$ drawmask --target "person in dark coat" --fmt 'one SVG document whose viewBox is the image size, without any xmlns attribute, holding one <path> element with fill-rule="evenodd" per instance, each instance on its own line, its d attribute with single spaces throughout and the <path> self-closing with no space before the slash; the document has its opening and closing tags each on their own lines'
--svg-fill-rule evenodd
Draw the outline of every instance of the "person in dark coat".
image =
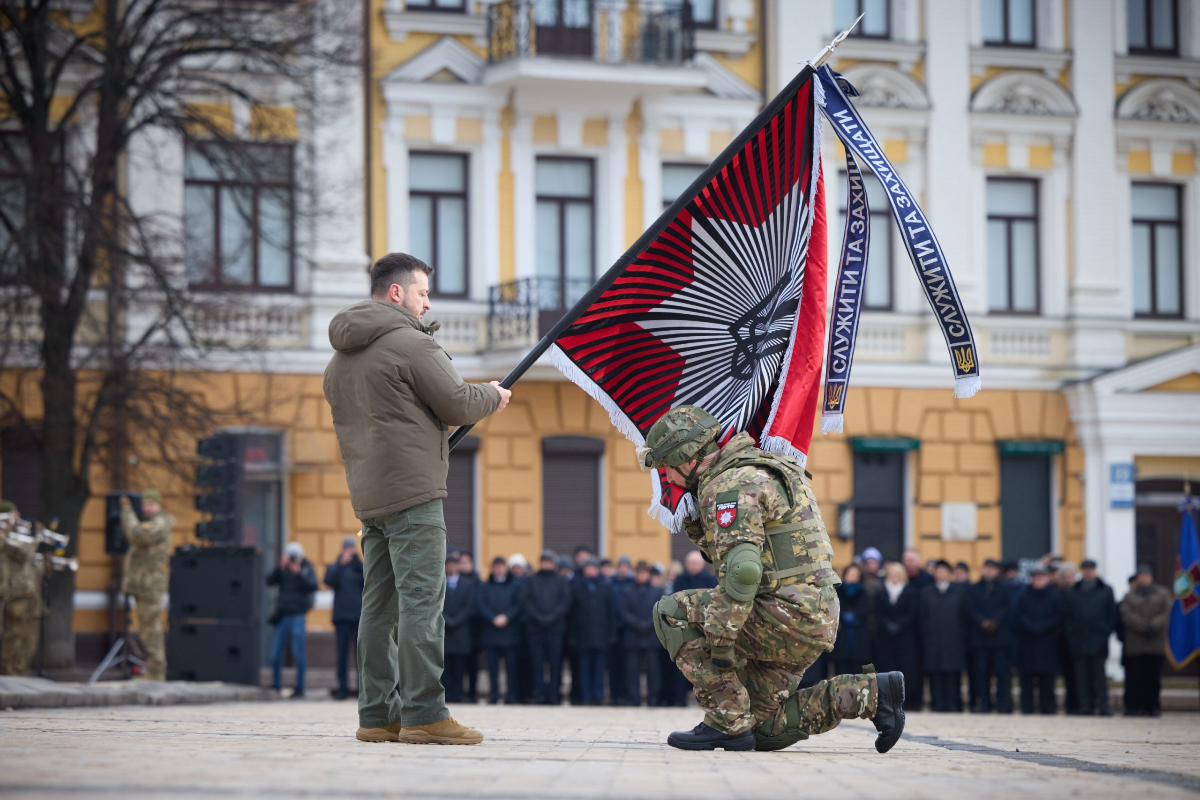
<svg viewBox="0 0 1200 800">
<path fill-rule="evenodd" d="M 639 562 L 636 568 L 634 582 L 622 591 L 619 604 L 620 616 L 623 627 L 622 643 L 626 657 L 626 676 L 627 704 L 634 706 L 641 705 L 641 676 L 644 664 L 647 687 L 647 704 L 651 706 L 657 705 L 660 692 L 660 672 L 657 651 L 661 646 L 653 626 L 653 607 L 663 596 L 661 588 L 656 587 L 650 582 L 651 568 L 646 562 Z"/>
<path fill-rule="evenodd" d="M 1077 568 L 1073 563 L 1064 561 L 1059 564 L 1057 569 L 1053 574 L 1054 583 L 1059 590 L 1063 606 L 1064 623 L 1061 627 L 1058 642 L 1058 652 L 1060 669 L 1065 689 L 1064 708 L 1069 714 L 1079 707 L 1074 661 L 1071 655 L 1069 642 L 1066 631 L 1066 620 L 1068 593 L 1073 590 L 1077 580 Z"/>
<path fill-rule="evenodd" d="M 996 680 L 995 707 L 1000 713 L 1012 713 L 1011 683 L 1009 675 L 1010 619 L 1011 603 L 1008 589 L 1000 578 L 1000 563 L 989 558 L 983 567 L 981 580 L 968 588 L 966 606 L 968 634 L 967 639 L 974 662 L 977 695 L 975 710 L 985 713 L 993 711 L 992 678 Z"/>
<path fill-rule="evenodd" d="M 476 582 L 460 574 L 459 553 L 451 550 L 446 556 L 446 589 L 443 613 L 445 628 L 445 645 L 444 668 L 442 680 L 448 702 L 462 702 L 465 698 L 463 683 L 470 668 L 473 647 L 472 636 L 472 623 L 475 613 L 475 602 Z"/>
<path fill-rule="evenodd" d="M 570 584 L 558 572 L 555 554 L 548 551 L 541 556 L 539 570 L 521 585 L 521 610 L 525 620 L 533 670 L 535 702 L 548 705 L 561 705 L 562 664 L 566 620 L 570 610 Z"/>
<path fill-rule="evenodd" d="M 698 550 L 692 550 L 686 556 L 683 563 L 684 569 L 676 579 L 672 588 L 674 592 L 701 589 L 710 589 L 716 587 L 718 580 Z M 668 683 L 666 675 L 670 677 L 669 705 L 686 706 L 692 686 L 674 662 L 670 660 L 668 654 L 668 664 L 664 678 L 664 684 Z"/>
<path fill-rule="evenodd" d="M 578 576 L 571 581 L 570 639 L 577 655 L 579 673 L 572 678 L 579 681 L 581 689 L 581 702 L 586 705 L 600 705 L 604 699 L 604 675 L 607 649 L 613 630 L 613 607 L 611 586 L 599 577 L 599 562 L 594 558 L 589 557 Z"/>
<path fill-rule="evenodd" d="M 518 702 L 518 651 L 521 641 L 519 588 L 516 580 L 509 576 L 507 563 L 503 557 L 498 556 L 493 560 L 491 573 L 487 582 L 481 584 L 476 594 L 476 613 L 481 623 L 480 644 L 484 651 L 489 679 L 489 704 L 496 704 L 500 697 L 500 661 L 503 660 L 506 680 L 505 691 L 505 704 L 514 704 Z"/>
<path fill-rule="evenodd" d="M 323 582 L 333 590 L 332 620 L 336 634 L 336 670 L 338 686 L 332 693 L 336 699 L 344 699 L 349 696 L 348 669 L 348 657 L 351 649 L 356 647 L 364 584 L 363 562 L 358 553 L 357 537 L 348 536 L 343 539 L 342 549 L 336 562 L 327 566 Z"/>
<path fill-rule="evenodd" d="M 609 694 L 612 705 L 626 705 L 628 694 L 626 687 L 626 659 L 622 641 L 624 628 L 620 615 L 620 597 L 622 592 L 633 583 L 633 568 L 631 559 L 623 554 L 618 560 L 614 576 L 609 583 L 612 587 L 614 629 L 608 652 L 609 678 Z"/>
<path fill-rule="evenodd" d="M 268 586 L 278 586 L 275 612 L 272 618 L 274 628 L 271 651 L 273 675 L 273 689 L 281 691 L 283 656 L 284 647 L 290 639 L 291 650 L 296 667 L 296 686 L 291 698 L 303 699 L 307 663 L 305 642 L 306 638 L 306 614 L 313 606 L 318 583 L 314 567 L 304 555 L 304 547 L 298 542 L 289 542 L 280 563 L 265 579 Z"/>
<path fill-rule="evenodd" d="M 871 661 L 871 638 L 874 633 L 872 601 L 862 581 L 862 568 L 857 564 L 852 563 L 843 570 L 841 584 L 836 589 L 840 604 L 840 617 L 836 640 L 831 656 L 835 674 L 857 674 L 863 666 Z"/>
<path fill-rule="evenodd" d="M 1109 638 L 1114 629 L 1117 613 L 1113 590 L 1098 576 L 1096 561 L 1089 559 L 1080 564 L 1082 578 L 1064 597 L 1064 625 L 1075 670 L 1078 705 L 1076 709 L 1069 709 L 1069 713 L 1088 715 L 1095 713 L 1105 716 L 1110 715 L 1105 667 L 1109 646 Z"/>
<path fill-rule="evenodd" d="M 1161 679 L 1163 670 L 1170 614 L 1175 598 L 1169 589 L 1155 583 L 1152 567 L 1142 564 L 1136 573 L 1133 586 L 1120 604 L 1120 617 L 1125 625 L 1126 699 L 1125 714 L 1129 716 L 1159 716 L 1161 712 Z"/>
<path fill-rule="evenodd" d="M 467 684 L 466 701 L 472 703 L 477 702 L 477 686 L 482 650 L 480 642 L 482 626 L 482 622 L 477 615 L 473 614 L 470 622 L 471 632 L 472 651 L 466 669 Z M 473 554 L 468 551 L 461 551 L 459 561 L 459 572 L 460 578 L 473 584 L 472 595 L 476 596 L 482 582 L 475 568 Z"/>
<path fill-rule="evenodd" d="M 879 592 L 875 595 L 874 612 L 878 628 L 874 644 L 874 662 L 879 672 L 899 671 L 903 673 L 906 686 L 912 687 L 905 695 L 904 709 L 909 710 L 921 710 L 922 694 L 919 673 L 920 644 L 919 629 L 919 604 L 917 593 L 908 586 L 905 568 L 899 563 L 889 562 L 885 568 L 885 579 Z"/>
<path fill-rule="evenodd" d="M 1058 639 L 1061 629 L 1063 613 L 1060 593 L 1050 582 L 1048 570 L 1039 564 L 1031 572 L 1031 585 L 1024 590 L 1015 604 L 1014 623 L 1018 644 L 1018 669 L 1020 677 L 1021 710 L 1025 715 L 1034 713 L 1034 684 L 1037 684 L 1038 699 L 1037 710 L 1043 714 L 1056 714 L 1055 682 L 1058 671 Z"/>
<path fill-rule="evenodd" d="M 929 679 L 931 706 L 934 712 L 961 712 L 963 708 L 961 689 L 962 673 L 965 667 L 965 650 L 966 628 L 964 609 L 966 587 L 952 581 L 952 567 L 947 561 L 940 560 L 935 563 L 934 582 L 920 592 L 920 614 L 922 638 L 922 655 L 925 672 Z"/>
</svg>

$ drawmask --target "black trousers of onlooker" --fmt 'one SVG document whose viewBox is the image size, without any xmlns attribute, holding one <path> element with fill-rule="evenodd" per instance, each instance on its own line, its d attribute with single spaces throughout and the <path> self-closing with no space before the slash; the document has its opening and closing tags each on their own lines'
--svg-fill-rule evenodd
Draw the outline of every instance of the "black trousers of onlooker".
<svg viewBox="0 0 1200 800">
<path fill-rule="evenodd" d="M 656 707 L 660 695 L 661 681 L 660 664 L 656 647 L 630 648 L 626 650 L 626 682 L 628 704 L 638 707 L 641 703 L 641 671 L 644 664 L 647 687 L 647 705 Z"/>
<path fill-rule="evenodd" d="M 1060 671 L 1062 675 L 1065 689 L 1065 701 L 1064 708 L 1069 712 L 1076 710 L 1079 706 L 1074 658 L 1071 653 L 1065 635 L 1059 639 L 1059 657 Z"/>
<path fill-rule="evenodd" d="M 1087 656 L 1074 655 L 1074 661 L 1078 702 L 1076 713 L 1087 714 L 1098 713 L 1104 715 L 1109 714 L 1108 690 L 1105 672 L 1106 655 Z"/>
<path fill-rule="evenodd" d="M 543 704 L 557 705 L 561 703 L 562 666 L 564 641 L 561 633 L 532 632 L 528 635 L 533 673 L 533 689 L 535 702 Z"/>
<path fill-rule="evenodd" d="M 357 620 L 352 622 L 341 622 L 335 623 L 336 641 L 336 670 L 339 692 L 346 695 L 349 691 L 348 668 L 349 653 L 353 650 L 357 659 L 356 646 L 359 625 Z"/>
<path fill-rule="evenodd" d="M 610 701 L 614 705 L 623 705 L 627 702 L 628 693 L 626 687 L 625 650 L 618 641 L 607 648 L 608 684 Z"/>
<path fill-rule="evenodd" d="M 444 666 L 442 684 L 445 689 L 446 702 L 464 702 L 464 696 L 463 681 L 467 674 L 472 658 L 470 654 L 453 654 L 445 653 L 444 658 Z"/>
<path fill-rule="evenodd" d="M 472 703 L 477 702 L 477 686 L 480 667 L 480 656 L 482 652 L 482 648 L 473 648 L 470 657 L 467 672 L 467 700 Z"/>
<path fill-rule="evenodd" d="M 963 708 L 961 692 L 961 671 L 934 671 L 928 673 L 932 712 L 961 712 Z"/>
<path fill-rule="evenodd" d="M 583 648 L 576 650 L 576 657 L 579 671 L 574 680 L 580 684 L 580 702 L 589 705 L 601 705 L 604 700 L 604 675 L 606 659 L 606 650 L 602 648 Z"/>
<path fill-rule="evenodd" d="M 1127 712 L 1137 714 L 1151 714 L 1161 711 L 1161 679 L 1165 657 L 1161 655 L 1130 655 L 1126 657 L 1125 703 Z"/>
<path fill-rule="evenodd" d="M 1033 714 L 1035 710 L 1035 682 L 1037 699 L 1037 712 L 1043 714 L 1055 714 L 1057 710 L 1055 691 L 1056 674 L 1052 672 L 1046 672 L 1038 673 L 1022 670 L 1020 674 L 1021 710 L 1023 714 Z"/>
<path fill-rule="evenodd" d="M 978 695 L 978 710 L 986 713 L 993 710 L 991 683 L 992 678 L 996 680 L 995 697 L 995 709 L 1001 713 L 1012 713 L 1012 691 L 1009 664 L 1009 653 L 1007 647 L 994 647 L 992 648 L 977 648 L 973 650 L 976 684 Z"/>
<path fill-rule="evenodd" d="M 489 678 L 489 702 L 496 703 L 500 700 L 500 660 L 503 659 L 506 680 L 505 695 L 505 703 L 510 704 L 518 703 L 518 648 L 514 645 L 505 647 L 491 647 L 485 648 L 486 665 Z"/>
</svg>

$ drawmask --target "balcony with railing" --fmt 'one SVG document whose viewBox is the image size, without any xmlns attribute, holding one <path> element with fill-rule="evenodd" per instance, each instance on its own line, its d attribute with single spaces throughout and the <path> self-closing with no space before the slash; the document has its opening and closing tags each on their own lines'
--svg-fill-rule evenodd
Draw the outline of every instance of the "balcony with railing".
<svg viewBox="0 0 1200 800">
<path fill-rule="evenodd" d="M 550 56 L 608 63 L 680 65 L 691 59 L 695 32 L 690 2 L 662 0 L 503 0 L 488 8 L 488 57 L 493 64 L 514 59 Z"/>
<path fill-rule="evenodd" d="M 590 82 L 596 91 L 610 94 L 636 89 L 643 97 L 646 92 L 701 89 L 705 75 L 693 64 L 696 25 L 692 18 L 690 0 L 501 0 L 487 8 L 488 67 L 484 81 L 496 85 L 524 84 L 540 92 L 557 87 L 566 92 L 578 92 L 579 82 Z"/>
</svg>

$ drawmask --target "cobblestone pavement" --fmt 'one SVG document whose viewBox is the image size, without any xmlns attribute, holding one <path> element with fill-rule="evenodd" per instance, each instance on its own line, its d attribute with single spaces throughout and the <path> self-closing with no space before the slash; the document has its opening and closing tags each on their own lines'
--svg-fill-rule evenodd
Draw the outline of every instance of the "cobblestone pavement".
<svg viewBox="0 0 1200 800">
<path fill-rule="evenodd" d="M 698 718 L 696 709 L 553 708 L 486 706 L 451 708 L 455 717 L 484 731 L 487 741 L 471 748 L 359 743 L 353 737 L 357 714 L 352 703 L 309 701 L 196 706 L 92 708 L 0 712 L 0 798 L 254 798 L 402 796 L 408 798 L 688 798 L 766 798 L 1053 797 L 1194 797 L 1200 794 L 1200 716 L 1176 713 L 1159 719 L 1089 718 L 910 714 L 905 740 L 883 757 L 873 750 L 874 728 L 859 720 L 779 753 L 685 753 L 664 745 L 669 731 L 693 726 Z"/>
</svg>

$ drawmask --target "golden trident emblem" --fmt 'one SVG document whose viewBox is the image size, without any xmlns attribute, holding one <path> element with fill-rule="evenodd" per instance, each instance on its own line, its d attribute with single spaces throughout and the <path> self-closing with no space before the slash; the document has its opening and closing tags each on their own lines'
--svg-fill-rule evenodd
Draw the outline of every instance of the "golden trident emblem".
<svg viewBox="0 0 1200 800">
<path fill-rule="evenodd" d="M 955 350 L 954 353 L 958 370 L 963 373 L 968 373 L 974 370 L 975 366 L 975 361 L 972 346 L 966 345 Z"/>
<path fill-rule="evenodd" d="M 840 403 L 844 390 L 844 384 L 835 384 L 828 387 L 828 392 L 827 407 L 832 410 Z"/>
</svg>

